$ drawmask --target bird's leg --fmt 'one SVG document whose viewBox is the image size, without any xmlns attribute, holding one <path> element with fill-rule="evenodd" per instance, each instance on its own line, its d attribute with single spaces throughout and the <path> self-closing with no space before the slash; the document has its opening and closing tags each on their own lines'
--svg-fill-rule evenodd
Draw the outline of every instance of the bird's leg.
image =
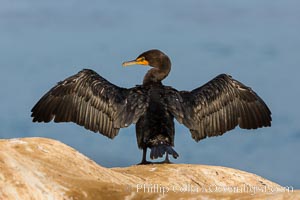
<svg viewBox="0 0 300 200">
<path fill-rule="evenodd" d="M 161 163 L 171 164 L 173 162 L 170 162 L 167 151 L 166 154 L 166 156 L 164 161 Z"/>
<path fill-rule="evenodd" d="M 137 165 L 141 165 L 150 164 L 153 163 L 146 160 L 147 151 L 147 147 L 144 147 L 143 150 L 143 154 L 142 161 Z"/>
</svg>

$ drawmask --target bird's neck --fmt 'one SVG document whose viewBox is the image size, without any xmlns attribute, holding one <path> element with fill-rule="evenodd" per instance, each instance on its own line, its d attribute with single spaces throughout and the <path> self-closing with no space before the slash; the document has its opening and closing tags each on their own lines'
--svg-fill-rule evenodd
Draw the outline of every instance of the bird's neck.
<svg viewBox="0 0 300 200">
<path fill-rule="evenodd" d="M 158 83 L 161 84 L 161 81 L 167 77 L 171 69 L 170 65 L 165 67 L 157 68 L 153 68 L 148 71 L 145 76 L 143 81 L 143 85 L 156 84 Z"/>
</svg>

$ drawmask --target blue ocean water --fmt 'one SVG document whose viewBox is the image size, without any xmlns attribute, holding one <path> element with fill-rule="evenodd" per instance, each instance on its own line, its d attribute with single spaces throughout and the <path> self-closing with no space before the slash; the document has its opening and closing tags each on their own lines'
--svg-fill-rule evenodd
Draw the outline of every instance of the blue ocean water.
<svg viewBox="0 0 300 200">
<path fill-rule="evenodd" d="M 164 83 L 180 90 L 191 90 L 205 83 L 220 73 L 228 73 L 238 80 L 253 88 L 268 104 L 273 114 L 273 127 L 253 131 L 243 130 L 238 128 L 220 137 L 209 138 L 197 143 L 192 139 L 187 128 L 176 123 L 175 149 L 181 156 L 174 162 L 181 163 L 192 163 L 227 166 L 255 173 L 285 186 L 300 188 L 299 172 L 300 158 L 297 154 L 300 150 L 299 100 L 300 96 L 299 86 L 300 40 L 300 2 L 295 0 L 278 1 L 270 0 L 237 1 L 203 0 L 180 1 L 176 0 L 156 1 L 126 1 L 116 0 L 88 1 L 54 0 L 50 1 L 24 0 L 0 0 L 0 91 L 1 95 L 0 114 L 0 138 L 29 137 L 47 137 L 59 140 L 73 147 L 102 165 L 108 167 L 133 165 L 141 160 L 141 152 L 137 149 L 134 126 L 121 130 L 118 136 L 113 141 L 73 124 L 36 124 L 31 122 L 30 111 L 39 98 L 57 82 L 77 72 L 83 68 L 91 68 L 116 85 L 128 87 L 141 83 L 143 76 L 148 69 L 144 67 L 121 68 L 121 62 L 135 58 L 141 52 L 154 48 L 161 49 L 172 59 L 172 71 Z"/>
</svg>

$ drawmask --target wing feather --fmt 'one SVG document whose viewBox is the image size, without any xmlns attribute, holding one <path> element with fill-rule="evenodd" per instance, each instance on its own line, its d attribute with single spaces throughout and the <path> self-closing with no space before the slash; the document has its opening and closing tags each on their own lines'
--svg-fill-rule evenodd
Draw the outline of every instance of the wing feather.
<svg viewBox="0 0 300 200">
<path fill-rule="evenodd" d="M 54 119 L 54 122 L 67 122 L 72 121 L 92 131 L 100 133 L 110 138 L 115 137 L 118 133 L 119 129 L 128 126 L 133 123 L 136 123 L 140 116 L 145 112 L 148 105 L 148 98 L 142 87 L 136 87 L 128 89 L 119 87 L 112 84 L 92 70 L 84 69 L 78 73 L 60 82 L 46 93 L 37 103 L 32 109 L 33 122 L 49 122 Z"/>
<path fill-rule="evenodd" d="M 197 141 L 208 137 L 221 135 L 234 128 L 238 125 L 242 128 L 249 129 L 254 129 L 267 126 L 271 126 L 271 112 L 265 103 L 252 89 L 237 81 L 230 76 L 225 74 L 221 74 L 204 85 L 189 92 L 185 91 L 175 92 L 171 93 L 167 99 L 169 104 L 174 105 L 175 101 L 176 95 L 180 94 L 182 100 L 179 105 L 175 106 L 176 108 L 169 106 L 169 110 L 181 124 L 182 123 L 190 129 L 193 138 Z"/>
</svg>

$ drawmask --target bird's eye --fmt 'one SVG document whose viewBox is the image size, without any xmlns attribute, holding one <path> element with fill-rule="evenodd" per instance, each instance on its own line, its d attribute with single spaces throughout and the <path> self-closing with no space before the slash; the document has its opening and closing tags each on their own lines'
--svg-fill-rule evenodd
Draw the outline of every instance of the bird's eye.
<svg viewBox="0 0 300 200">
<path fill-rule="evenodd" d="M 138 61 L 145 61 L 145 57 L 140 57 L 139 59 L 138 57 Z"/>
</svg>

